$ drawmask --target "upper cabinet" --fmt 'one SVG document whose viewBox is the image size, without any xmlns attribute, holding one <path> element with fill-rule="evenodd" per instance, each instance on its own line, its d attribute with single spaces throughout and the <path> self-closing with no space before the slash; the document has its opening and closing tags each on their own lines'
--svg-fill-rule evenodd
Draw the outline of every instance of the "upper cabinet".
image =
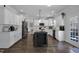
<svg viewBox="0 0 79 59">
<path fill-rule="evenodd" d="M 4 7 L 0 6 L 0 24 L 3 24 L 4 20 Z"/>
<path fill-rule="evenodd" d="M 17 14 L 17 11 L 14 9 L 8 6 L 4 7 L 5 6 L 1 7 L 0 8 L 0 24 L 7 24 L 18 25 L 22 25 L 22 21 L 24 18 L 24 16 L 20 14 Z"/>
<path fill-rule="evenodd" d="M 16 25 L 22 25 L 22 21 L 23 19 L 22 15 L 16 15 L 15 19 L 16 23 L 15 21 Z"/>
<path fill-rule="evenodd" d="M 24 16 L 20 14 L 17 14 L 17 10 L 16 12 L 15 9 L 14 9 L 9 6 L 3 7 L 5 6 L 1 6 L 0 9 L 0 26 L 1 24 L 0 29 L 0 48 L 8 48 L 20 39 L 21 39 L 22 33 L 22 21 L 24 18 Z M 3 37 L 4 36 L 6 37 Z"/>
<path fill-rule="evenodd" d="M 6 8 L 4 9 L 5 19 L 4 24 L 14 24 L 15 26 L 16 22 L 16 15 L 13 11 L 8 8 Z"/>
<path fill-rule="evenodd" d="M 5 8 L 4 11 L 5 16 L 4 23 L 5 24 L 11 24 L 12 18 L 12 14 L 9 10 Z"/>
</svg>

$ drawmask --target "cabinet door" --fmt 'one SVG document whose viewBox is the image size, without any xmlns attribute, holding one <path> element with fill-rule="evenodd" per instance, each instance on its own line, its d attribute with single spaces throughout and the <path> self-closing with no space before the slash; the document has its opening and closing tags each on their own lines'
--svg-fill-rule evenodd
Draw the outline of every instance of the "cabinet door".
<svg viewBox="0 0 79 59">
<path fill-rule="evenodd" d="M 10 32 L 10 46 L 14 44 L 15 40 L 13 39 L 15 39 L 14 34 L 14 32 Z"/>
<path fill-rule="evenodd" d="M 10 16 L 11 21 L 10 19 L 10 24 L 15 24 L 15 16 L 13 15 L 15 15 L 12 11 L 11 14 L 11 18 Z"/>
<path fill-rule="evenodd" d="M 12 11 L 5 8 L 5 17 L 4 24 L 15 24 L 15 15 Z"/>
<path fill-rule="evenodd" d="M 4 24 L 10 24 L 11 16 L 12 16 L 9 10 L 7 9 L 5 9 L 5 18 L 4 16 L 5 20 L 4 18 Z"/>
<path fill-rule="evenodd" d="M 22 25 L 23 16 L 21 15 L 15 15 L 15 21 L 16 25 Z"/>
<path fill-rule="evenodd" d="M 0 7 L 0 24 L 3 24 L 4 20 L 4 8 L 2 7 Z"/>
<path fill-rule="evenodd" d="M 20 20 L 19 15 L 16 15 L 15 18 L 16 25 L 19 25 L 20 24 Z"/>
<path fill-rule="evenodd" d="M 19 25 L 22 25 L 22 22 L 24 19 L 23 15 L 20 15 L 19 18 L 20 20 Z"/>
<path fill-rule="evenodd" d="M 18 34 L 16 30 L 14 33 L 14 42 L 17 42 L 18 38 L 17 39 Z"/>
</svg>

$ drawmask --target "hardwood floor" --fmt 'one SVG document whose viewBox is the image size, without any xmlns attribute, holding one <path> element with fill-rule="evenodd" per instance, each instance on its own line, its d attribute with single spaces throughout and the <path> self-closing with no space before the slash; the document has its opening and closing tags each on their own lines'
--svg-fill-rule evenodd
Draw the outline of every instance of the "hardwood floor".
<svg viewBox="0 0 79 59">
<path fill-rule="evenodd" d="M 24 39 L 23 39 L 16 44 L 10 48 L 4 51 L 4 53 L 69 53 L 71 48 L 75 47 L 65 42 L 60 42 L 56 40 L 49 36 L 48 37 L 48 46 L 46 47 L 33 47 L 33 35 L 32 34 L 28 34 L 28 37 Z"/>
</svg>

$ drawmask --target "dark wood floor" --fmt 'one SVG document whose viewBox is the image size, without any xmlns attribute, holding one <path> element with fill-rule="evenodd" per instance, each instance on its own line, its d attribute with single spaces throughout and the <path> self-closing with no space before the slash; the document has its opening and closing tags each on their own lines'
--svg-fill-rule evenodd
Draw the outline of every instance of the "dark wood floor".
<svg viewBox="0 0 79 59">
<path fill-rule="evenodd" d="M 46 47 L 33 47 L 33 35 L 32 34 L 28 34 L 28 37 L 24 39 L 23 39 L 16 44 L 10 48 L 4 51 L 4 53 L 69 53 L 71 49 L 72 47 L 73 49 L 73 46 L 65 42 L 60 42 L 56 40 L 49 36 L 48 37 L 48 46 Z"/>
</svg>

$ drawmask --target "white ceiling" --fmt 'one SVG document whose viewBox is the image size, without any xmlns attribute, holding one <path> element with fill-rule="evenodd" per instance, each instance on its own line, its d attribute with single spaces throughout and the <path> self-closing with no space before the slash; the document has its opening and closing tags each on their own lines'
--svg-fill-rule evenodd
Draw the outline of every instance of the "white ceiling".
<svg viewBox="0 0 79 59">
<path fill-rule="evenodd" d="M 39 8 L 41 11 L 40 13 L 42 17 L 43 16 L 53 15 L 54 12 L 57 12 L 61 10 L 66 7 L 68 6 L 64 5 L 51 5 L 50 7 L 46 5 L 10 5 L 10 6 L 20 12 L 21 12 L 27 16 L 32 17 L 38 17 L 39 13 Z"/>
</svg>

